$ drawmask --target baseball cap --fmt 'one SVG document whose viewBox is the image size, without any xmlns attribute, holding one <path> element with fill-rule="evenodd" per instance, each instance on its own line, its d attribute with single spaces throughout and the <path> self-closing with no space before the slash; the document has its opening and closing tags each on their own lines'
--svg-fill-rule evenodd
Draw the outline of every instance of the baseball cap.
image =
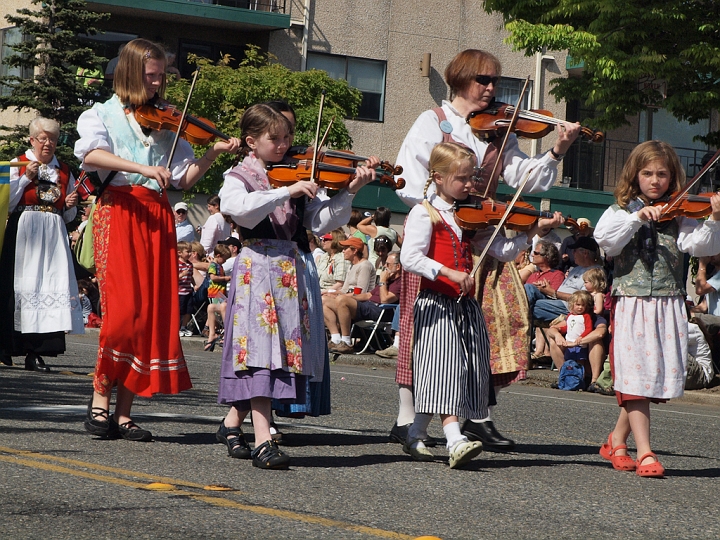
<svg viewBox="0 0 720 540">
<path fill-rule="evenodd" d="M 568 249 L 579 249 L 577 248 L 586 249 L 594 252 L 599 249 L 597 242 L 593 238 L 587 237 L 580 237 L 575 243 L 568 245 Z"/>
<path fill-rule="evenodd" d="M 578 218 L 576 221 L 579 227 L 583 228 L 581 227 L 593 228 L 592 225 L 591 221 L 587 218 Z"/>
<path fill-rule="evenodd" d="M 343 246 L 352 247 L 359 250 L 363 250 L 365 245 L 362 240 L 356 237 L 352 237 L 348 239 L 338 243 Z"/>
<path fill-rule="evenodd" d="M 218 244 L 225 245 L 232 245 L 238 248 L 238 249 L 242 249 L 242 244 L 241 242 L 238 238 L 231 236 L 223 240 L 218 241 Z"/>
<path fill-rule="evenodd" d="M 175 211 L 182 210 L 186 212 L 188 211 L 188 205 L 184 202 L 180 201 L 182 202 L 179 202 L 174 205 L 174 209 Z"/>
<path fill-rule="evenodd" d="M 319 238 L 322 240 L 332 240 L 333 238 L 332 234 L 330 233 L 323 235 Z"/>
</svg>

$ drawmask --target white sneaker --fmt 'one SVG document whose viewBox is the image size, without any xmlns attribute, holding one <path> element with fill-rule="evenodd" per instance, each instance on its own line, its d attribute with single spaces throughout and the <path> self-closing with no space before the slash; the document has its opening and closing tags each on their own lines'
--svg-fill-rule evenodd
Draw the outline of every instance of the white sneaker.
<svg viewBox="0 0 720 540">
<path fill-rule="evenodd" d="M 450 468 L 454 469 L 462 466 L 466 464 L 482 452 L 483 448 L 481 443 L 477 441 L 471 441 L 466 440 L 456 443 L 450 451 L 449 460 Z"/>
<path fill-rule="evenodd" d="M 385 349 L 376 351 L 375 350 L 375 354 L 381 357 L 386 358 L 398 358 L 398 348 L 393 345 L 390 346 Z"/>
</svg>

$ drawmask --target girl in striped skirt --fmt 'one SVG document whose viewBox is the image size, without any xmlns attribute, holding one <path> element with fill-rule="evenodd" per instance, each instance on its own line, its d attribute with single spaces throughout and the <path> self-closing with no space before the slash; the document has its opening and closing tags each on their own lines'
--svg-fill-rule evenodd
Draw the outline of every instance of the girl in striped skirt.
<svg viewBox="0 0 720 540">
<path fill-rule="evenodd" d="M 427 428 L 434 414 L 440 414 L 447 443 L 450 467 L 457 468 L 467 463 L 482 451 L 482 443 L 470 440 L 461 434 L 459 418 L 485 418 L 488 413 L 488 387 L 490 379 L 489 342 L 481 309 L 474 296 L 475 279 L 470 276 L 473 262 L 469 235 L 456 224 L 454 216 L 454 202 L 467 198 L 475 180 L 476 157 L 470 150 L 458 144 L 450 142 L 435 145 L 429 160 L 430 177 L 426 185 L 435 182 L 436 191 L 409 212 L 405 227 L 414 233 L 405 237 L 401 252 L 401 261 L 405 270 L 421 276 L 420 291 L 414 305 L 413 379 L 416 417 L 409 430 L 403 450 L 418 461 L 433 461 L 433 455 L 422 442 L 427 436 Z M 502 254 L 503 260 L 508 254 L 528 248 L 528 238 L 532 238 L 540 228 L 536 228 L 511 239 L 499 236 L 493 242 L 491 254 Z"/>
</svg>

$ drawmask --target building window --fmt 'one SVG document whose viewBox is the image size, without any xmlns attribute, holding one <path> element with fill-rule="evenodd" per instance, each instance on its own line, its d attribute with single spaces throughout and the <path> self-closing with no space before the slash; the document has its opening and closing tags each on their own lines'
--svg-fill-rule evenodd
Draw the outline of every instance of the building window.
<svg viewBox="0 0 720 540">
<path fill-rule="evenodd" d="M 333 79 L 345 79 L 351 87 L 362 91 L 362 100 L 356 119 L 382 122 L 384 118 L 384 100 L 386 69 L 386 62 L 361 58 L 317 53 L 308 53 L 307 64 L 307 69 L 325 70 Z"/>
<path fill-rule="evenodd" d="M 501 77 L 495 89 L 495 96 L 496 100 L 510 105 L 515 106 L 517 102 L 525 82 L 525 79 L 509 78 Z M 529 110 L 530 106 L 530 99 L 533 89 L 533 81 L 530 81 L 521 105 L 521 109 Z"/>
<path fill-rule="evenodd" d="M 33 72 L 32 68 L 24 66 L 18 67 L 12 67 L 6 64 L 6 58 L 15 54 L 15 52 L 12 47 L 22 42 L 23 38 L 22 29 L 15 27 L 11 27 L 0 30 L 0 76 L 3 77 L 17 76 L 23 79 L 29 79 L 33 77 Z M 13 91 L 10 85 L 5 84 L 0 87 L 0 95 L 7 96 Z"/>
</svg>

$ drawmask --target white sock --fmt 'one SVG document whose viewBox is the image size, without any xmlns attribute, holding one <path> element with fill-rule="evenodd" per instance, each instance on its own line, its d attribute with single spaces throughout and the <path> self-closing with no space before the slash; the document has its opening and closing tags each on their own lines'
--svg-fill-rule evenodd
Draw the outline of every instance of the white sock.
<svg viewBox="0 0 720 540">
<path fill-rule="evenodd" d="M 420 413 L 416 413 L 414 420 L 408 431 L 408 439 L 424 440 L 427 436 L 427 429 L 433 417 L 433 414 Z"/>
<path fill-rule="evenodd" d="M 402 426 L 413 423 L 415 416 L 413 393 L 410 386 L 399 385 L 399 410 L 397 420 L 397 425 Z"/>
<path fill-rule="evenodd" d="M 467 441 L 467 438 L 461 434 L 459 422 L 453 422 L 443 426 L 443 430 L 446 437 L 447 442 L 446 447 L 450 451 L 457 443 Z"/>
<path fill-rule="evenodd" d="M 471 422 L 476 423 L 482 423 L 486 422 L 491 421 L 491 418 L 489 414 L 488 416 L 482 419 L 470 419 Z"/>
<path fill-rule="evenodd" d="M 342 342 L 346 343 L 348 345 L 352 346 L 351 336 L 342 336 Z"/>
<path fill-rule="evenodd" d="M 393 346 L 396 348 L 399 348 L 400 341 L 400 337 L 398 332 L 396 332 L 394 338 L 393 342 Z"/>
<path fill-rule="evenodd" d="M 341 336 L 338 332 L 337 334 L 331 334 L 331 341 L 336 344 L 339 344 L 341 341 Z"/>
</svg>

